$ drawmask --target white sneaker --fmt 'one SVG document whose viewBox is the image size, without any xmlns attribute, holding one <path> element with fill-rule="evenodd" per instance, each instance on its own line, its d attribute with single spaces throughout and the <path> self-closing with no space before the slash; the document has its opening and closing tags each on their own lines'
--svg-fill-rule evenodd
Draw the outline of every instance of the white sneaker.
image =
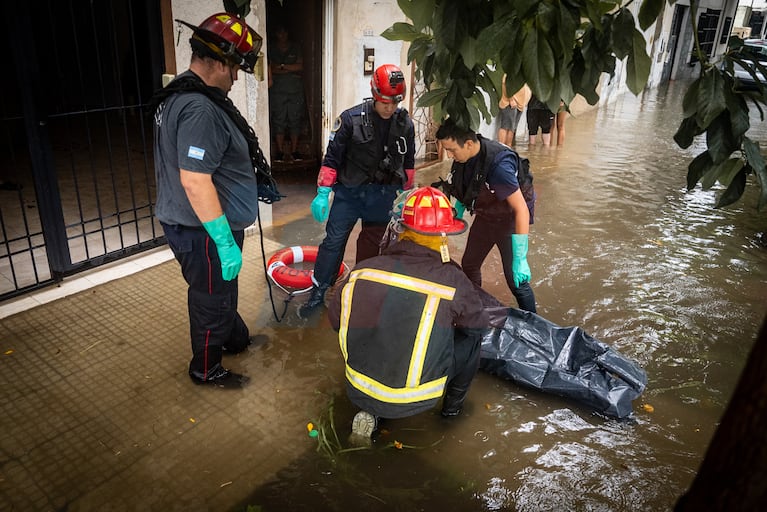
<svg viewBox="0 0 767 512">
<path fill-rule="evenodd" d="M 361 438 L 370 439 L 377 425 L 376 417 L 365 411 L 359 411 L 355 416 L 352 422 L 352 434 Z"/>
</svg>

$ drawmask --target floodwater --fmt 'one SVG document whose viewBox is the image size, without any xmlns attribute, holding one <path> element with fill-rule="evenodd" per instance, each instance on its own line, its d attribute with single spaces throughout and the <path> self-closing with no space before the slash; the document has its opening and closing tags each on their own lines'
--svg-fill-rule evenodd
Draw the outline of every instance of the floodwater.
<svg viewBox="0 0 767 512">
<path fill-rule="evenodd" d="M 749 187 L 746 196 L 733 208 L 714 210 L 716 196 L 722 189 L 686 191 L 686 165 L 703 146 L 682 150 L 671 139 L 681 119 L 682 83 L 635 96 L 628 93 L 611 105 L 569 119 L 564 147 L 529 147 L 524 136 L 516 149 L 530 158 L 539 197 L 529 256 L 540 315 L 562 326 L 576 325 L 640 364 L 648 374 L 648 390 L 635 402 L 632 422 L 608 420 L 571 401 L 527 389 L 481 372 L 474 381 L 463 416 L 445 421 L 436 411 L 382 424 L 382 432 L 370 449 L 348 450 L 349 422 L 356 411 L 344 395 L 342 364 L 336 338 L 323 317 L 306 325 L 295 319 L 294 309 L 301 296 L 288 305 L 288 316 L 279 324 L 263 313 L 271 343 L 262 356 L 295 372 L 295 388 L 316 394 L 314 409 L 280 421 L 313 421 L 322 434 L 317 438 L 305 437 L 306 452 L 243 503 L 268 511 L 329 510 L 412 511 L 416 510 L 625 511 L 671 510 L 693 479 L 746 360 L 767 308 L 767 250 L 757 243 L 757 236 L 767 229 L 764 214 L 756 214 L 756 187 Z M 320 243 L 323 232 L 309 219 L 301 218 L 274 231 L 288 245 Z M 483 274 L 485 288 L 508 305 L 513 299 L 503 282 L 497 254 L 492 253 Z M 764 146 L 767 139 L 764 123 L 755 118 L 751 136 Z M 453 241 L 453 256 L 458 259 L 465 237 Z M 275 290 L 278 312 L 282 310 L 280 292 Z"/>
</svg>

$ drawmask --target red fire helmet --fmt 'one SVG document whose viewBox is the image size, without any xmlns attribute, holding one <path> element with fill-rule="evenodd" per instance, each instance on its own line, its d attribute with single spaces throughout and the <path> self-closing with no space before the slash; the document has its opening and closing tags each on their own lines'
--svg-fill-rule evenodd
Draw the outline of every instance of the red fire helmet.
<svg viewBox="0 0 767 512">
<path fill-rule="evenodd" d="M 464 232 L 467 228 L 467 224 L 464 220 L 454 218 L 454 211 L 449 200 L 442 191 L 433 187 L 421 187 L 411 192 L 405 201 L 401 215 L 402 223 L 406 228 L 421 234 L 432 235 L 456 235 Z"/>
<path fill-rule="evenodd" d="M 182 20 L 175 20 L 189 27 L 195 32 L 190 41 L 194 47 L 196 42 L 200 43 L 211 52 L 214 56 L 240 66 L 241 70 L 252 74 L 262 42 L 262 37 L 248 26 L 243 20 L 232 14 L 226 13 L 219 13 L 206 18 L 198 27 Z"/>
</svg>

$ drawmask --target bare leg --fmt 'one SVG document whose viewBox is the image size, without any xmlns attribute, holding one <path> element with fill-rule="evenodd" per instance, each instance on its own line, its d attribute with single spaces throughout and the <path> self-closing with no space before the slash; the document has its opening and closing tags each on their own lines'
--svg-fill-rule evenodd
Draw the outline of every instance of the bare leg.
<svg viewBox="0 0 767 512">
<path fill-rule="evenodd" d="M 532 146 L 536 144 L 536 139 L 537 135 L 529 135 L 529 145 Z"/>
<path fill-rule="evenodd" d="M 508 135 L 508 130 L 501 128 L 498 130 L 497 141 L 506 144 L 506 140 Z"/>
<path fill-rule="evenodd" d="M 276 134 L 275 137 L 277 148 L 278 153 L 285 154 L 284 147 L 285 142 L 284 139 L 284 134 L 279 133 L 281 134 Z"/>
<path fill-rule="evenodd" d="M 565 123 L 567 115 L 567 111 L 561 111 L 556 114 L 557 143 L 558 146 L 563 145 L 565 138 Z"/>
<path fill-rule="evenodd" d="M 543 133 L 542 136 L 543 145 L 546 146 L 550 146 L 551 138 L 551 134 L 549 133 Z"/>
</svg>

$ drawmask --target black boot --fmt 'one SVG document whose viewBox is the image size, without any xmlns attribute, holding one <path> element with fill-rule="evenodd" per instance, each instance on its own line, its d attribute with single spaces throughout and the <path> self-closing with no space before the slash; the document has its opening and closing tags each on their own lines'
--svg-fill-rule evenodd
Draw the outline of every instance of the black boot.
<svg viewBox="0 0 767 512">
<path fill-rule="evenodd" d="M 449 384 L 443 399 L 443 403 L 441 413 L 442 417 L 454 417 L 460 415 L 462 411 L 464 402 L 469 390 L 469 386 L 457 385 L 454 383 Z"/>
<path fill-rule="evenodd" d="M 320 306 L 324 305 L 324 297 L 329 286 L 325 285 L 321 285 L 317 286 L 313 286 L 309 299 L 298 309 L 298 316 L 302 319 L 308 319 Z"/>
</svg>

